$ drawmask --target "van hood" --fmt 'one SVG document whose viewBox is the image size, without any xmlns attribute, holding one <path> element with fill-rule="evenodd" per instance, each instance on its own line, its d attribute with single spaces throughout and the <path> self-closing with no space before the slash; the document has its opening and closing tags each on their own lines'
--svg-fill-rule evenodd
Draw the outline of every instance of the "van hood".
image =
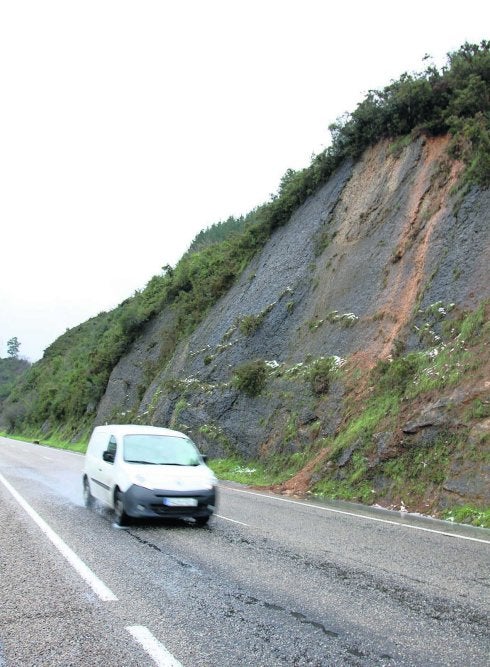
<svg viewBox="0 0 490 667">
<path fill-rule="evenodd" d="M 193 466 L 183 466 L 132 464 L 127 464 L 126 469 L 128 477 L 133 484 L 152 490 L 164 490 L 181 492 L 203 490 L 210 490 L 213 486 L 217 484 L 217 479 L 209 468 L 205 465 Z"/>
</svg>

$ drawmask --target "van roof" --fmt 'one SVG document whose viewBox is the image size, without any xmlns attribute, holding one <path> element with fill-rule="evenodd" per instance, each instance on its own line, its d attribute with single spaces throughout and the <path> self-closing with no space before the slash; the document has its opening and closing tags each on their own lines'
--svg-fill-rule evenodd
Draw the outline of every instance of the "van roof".
<svg viewBox="0 0 490 667">
<path fill-rule="evenodd" d="M 103 432 L 109 432 L 114 435 L 119 436 L 134 434 L 160 435 L 182 437 L 188 437 L 186 434 L 173 430 L 167 428 L 144 425 L 126 424 L 109 424 L 95 427 L 94 431 Z"/>
</svg>

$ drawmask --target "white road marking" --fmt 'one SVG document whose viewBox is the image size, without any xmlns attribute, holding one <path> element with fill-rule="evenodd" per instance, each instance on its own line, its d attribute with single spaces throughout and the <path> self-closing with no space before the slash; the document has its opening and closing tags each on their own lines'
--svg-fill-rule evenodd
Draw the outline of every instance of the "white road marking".
<svg viewBox="0 0 490 667">
<path fill-rule="evenodd" d="M 143 648 L 150 656 L 159 667 L 182 667 L 182 665 L 166 648 L 162 643 L 158 641 L 150 631 L 144 626 L 127 626 L 126 629 L 140 644 Z"/>
<path fill-rule="evenodd" d="M 40 516 L 9 483 L 0 472 L 0 481 L 15 499 L 34 521 L 42 531 L 78 573 L 83 578 L 102 601 L 115 601 L 118 599 L 114 594 L 90 569 L 75 553 L 50 527 Z"/>
<path fill-rule="evenodd" d="M 245 526 L 249 527 L 249 524 L 236 520 L 228 518 L 218 514 L 214 514 L 214 516 L 222 519 L 228 521 L 239 524 Z"/>
<path fill-rule="evenodd" d="M 351 516 L 370 521 L 400 526 L 404 528 L 443 535 L 453 538 L 464 540 L 477 542 L 485 544 L 490 544 L 489 540 L 466 536 L 456 533 L 447 532 L 435 529 L 428 528 L 381 518 L 363 515 L 359 513 L 336 509 L 314 504 L 271 495 L 227 487 L 220 487 L 232 492 L 246 494 L 278 501 L 294 504 L 328 512 Z"/>
</svg>

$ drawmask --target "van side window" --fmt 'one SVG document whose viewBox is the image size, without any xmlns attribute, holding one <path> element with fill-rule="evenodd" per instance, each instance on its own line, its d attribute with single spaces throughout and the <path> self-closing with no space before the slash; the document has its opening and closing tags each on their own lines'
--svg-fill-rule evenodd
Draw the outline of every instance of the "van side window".
<svg viewBox="0 0 490 667">
<path fill-rule="evenodd" d="M 107 461 L 113 463 L 115 459 L 116 454 L 117 446 L 116 438 L 113 436 L 111 436 L 107 448 L 107 458 L 104 459 Z"/>
<path fill-rule="evenodd" d="M 111 456 L 113 462 L 116 457 L 117 444 L 116 439 L 112 434 L 111 436 L 111 440 L 110 438 L 109 443 L 107 446 L 107 450 Z"/>
</svg>

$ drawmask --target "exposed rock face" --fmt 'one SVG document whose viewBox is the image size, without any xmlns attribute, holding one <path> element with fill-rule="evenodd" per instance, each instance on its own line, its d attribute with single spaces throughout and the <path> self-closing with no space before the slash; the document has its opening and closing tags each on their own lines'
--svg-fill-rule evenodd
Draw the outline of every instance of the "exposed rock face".
<svg viewBox="0 0 490 667">
<path fill-rule="evenodd" d="M 123 413 L 129 412 L 139 405 L 149 382 L 153 376 L 160 357 L 164 354 L 169 342 L 167 338 L 172 327 L 174 319 L 171 312 L 165 311 L 148 324 L 143 335 L 135 342 L 129 354 L 125 355 L 115 367 L 110 377 L 106 391 L 98 407 L 96 423 L 101 424 L 113 421 L 116 416 L 120 419 Z"/>
<path fill-rule="evenodd" d="M 450 193 L 461 167 L 446 157 L 447 138 L 419 139 L 395 158 L 386 142 L 368 150 L 355 165 L 345 163 L 316 194 L 295 212 L 288 224 L 276 231 L 225 296 L 212 309 L 190 337 L 182 341 L 166 365 L 155 375 L 151 373 L 168 344 L 166 338 L 173 322 L 171 311 L 162 312 L 114 369 L 96 417 L 99 424 L 130 410 L 149 423 L 186 428 L 203 449 L 213 455 L 239 453 L 249 456 L 302 450 L 314 436 L 334 434 L 342 419 L 342 386 L 333 386 L 322 400 L 302 377 L 276 372 L 260 396 L 252 398 L 236 390 L 231 383 L 234 368 L 248 360 L 262 359 L 284 371 L 311 358 L 333 355 L 343 358 L 358 354 L 368 366 L 389 355 L 398 344 L 415 350 L 420 344 L 420 333 L 427 309 L 434 303 L 453 304 L 459 309 L 471 308 L 490 295 L 489 190 L 471 189 L 456 209 Z M 434 402 L 409 419 L 402 430 L 408 440 L 427 427 L 453 427 L 457 425 L 448 408 L 454 396 Z M 379 460 L 395 455 L 394 440 L 381 432 L 376 443 Z M 457 493 L 466 478 L 458 468 L 446 483 L 447 493 Z M 251 316 L 256 328 L 239 327 L 245 316 Z M 356 449 L 344 452 L 345 465 Z"/>
</svg>

